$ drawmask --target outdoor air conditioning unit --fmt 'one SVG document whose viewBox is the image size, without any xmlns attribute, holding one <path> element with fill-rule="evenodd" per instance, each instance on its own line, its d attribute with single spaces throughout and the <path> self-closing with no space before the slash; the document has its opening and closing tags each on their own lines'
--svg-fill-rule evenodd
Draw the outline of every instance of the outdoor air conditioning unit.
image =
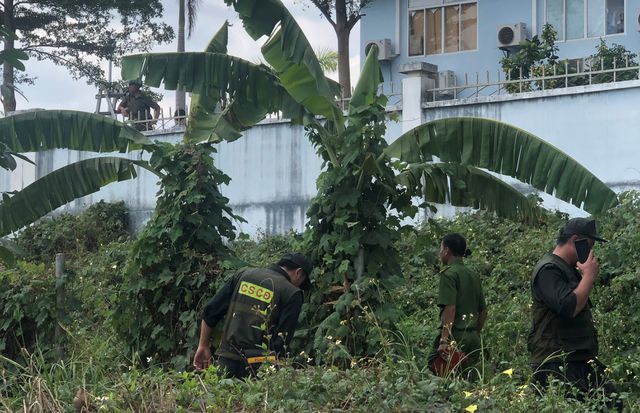
<svg viewBox="0 0 640 413">
<path fill-rule="evenodd" d="M 435 100 L 444 100 L 453 99 L 454 95 L 454 89 L 446 89 L 448 88 L 452 88 L 456 86 L 456 76 L 454 71 L 450 70 L 438 71 L 438 79 L 437 88 L 439 89 L 434 96 Z"/>
<path fill-rule="evenodd" d="M 379 60 L 390 60 L 396 57 L 398 55 L 394 53 L 392 45 L 391 40 L 387 38 L 383 39 L 368 41 L 365 46 L 364 51 L 366 56 L 373 44 L 377 45 L 379 50 L 378 57 Z"/>
<path fill-rule="evenodd" d="M 526 28 L 526 24 L 521 22 L 516 24 L 504 25 L 498 26 L 497 35 L 498 47 L 503 48 L 514 47 L 519 46 L 520 42 L 527 38 Z"/>
</svg>

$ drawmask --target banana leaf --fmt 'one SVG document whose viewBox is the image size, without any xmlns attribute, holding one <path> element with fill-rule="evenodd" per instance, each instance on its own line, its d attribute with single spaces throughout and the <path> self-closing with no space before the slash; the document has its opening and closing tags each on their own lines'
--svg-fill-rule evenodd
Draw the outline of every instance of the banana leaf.
<svg viewBox="0 0 640 413">
<path fill-rule="evenodd" d="M 528 132 L 508 124 L 490 119 L 459 117 L 428 122 L 402 135 L 385 150 L 386 155 L 408 164 L 433 162 L 435 156 L 444 162 L 476 167 L 512 177 L 594 214 L 602 213 L 618 203 L 616 193 L 578 162 L 557 148 Z"/>
<path fill-rule="evenodd" d="M 215 112 L 215 106 L 220 102 L 226 102 L 231 106 L 222 116 L 229 126 L 239 132 L 246 129 L 264 118 L 267 114 L 281 111 L 284 117 L 300 122 L 306 117 L 306 109 L 292 98 L 271 69 L 263 65 L 258 65 L 239 58 L 219 53 L 191 52 L 189 53 L 160 53 L 140 54 L 125 56 L 122 60 L 122 78 L 127 79 L 140 79 L 149 86 L 158 87 L 164 82 L 164 89 L 173 90 L 178 88 L 198 95 L 192 103 L 191 112 L 196 123 L 187 135 L 190 140 L 200 140 L 214 133 L 219 116 Z"/>
<path fill-rule="evenodd" d="M 383 80 L 383 78 L 378 58 L 378 47 L 374 44 L 370 49 L 368 53 L 359 78 L 349 103 L 349 116 L 350 118 L 357 114 L 366 110 L 375 103 L 378 96 L 378 89 Z"/>
<path fill-rule="evenodd" d="M 500 216 L 532 223 L 537 222 L 540 215 L 540 210 L 535 201 L 525 196 L 515 188 L 497 177 L 475 167 L 446 163 L 425 163 L 421 164 L 411 164 L 397 176 L 398 183 L 408 188 L 413 196 L 421 195 L 428 202 L 444 204 L 449 203 L 454 206 L 481 209 L 492 211 Z"/>
<path fill-rule="evenodd" d="M 19 153 L 42 151 L 62 148 L 82 151 L 105 152 L 124 152 L 137 149 L 150 142 L 146 137 L 132 127 L 106 116 L 77 111 L 63 110 L 41 110 L 13 115 L 0 119 L 0 144 L 4 144 L 14 152 Z"/>
<path fill-rule="evenodd" d="M 142 167 L 156 173 L 145 161 L 136 161 L 118 157 L 97 157 L 92 159 L 82 160 L 56 170 L 32 183 L 11 197 L 0 202 L 0 236 L 4 236 L 21 228 L 33 222 L 59 207 L 80 197 L 96 192 L 102 187 L 112 182 L 128 180 L 137 177 L 134 165 Z"/>
<path fill-rule="evenodd" d="M 327 80 L 311 45 L 293 17 L 280 0 L 225 0 L 226 4 L 232 6 L 239 15 L 248 34 L 255 40 L 263 36 L 268 36 L 268 40 L 261 48 L 264 58 L 278 75 L 281 83 L 293 98 L 315 115 L 324 116 L 339 128 L 344 124 L 342 112 L 336 102 L 336 97 L 340 97 L 340 89 Z"/>
</svg>

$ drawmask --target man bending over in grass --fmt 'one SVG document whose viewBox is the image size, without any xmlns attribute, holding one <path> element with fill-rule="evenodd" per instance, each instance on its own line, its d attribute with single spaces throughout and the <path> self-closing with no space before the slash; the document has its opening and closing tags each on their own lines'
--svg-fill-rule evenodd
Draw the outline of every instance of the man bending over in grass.
<svg viewBox="0 0 640 413">
<path fill-rule="evenodd" d="M 199 344 L 193 360 L 193 366 L 199 371 L 209 366 L 211 359 L 211 351 L 209 347 L 209 339 L 213 328 L 224 316 L 224 323 L 221 343 L 216 352 L 218 369 L 229 377 L 244 378 L 255 375 L 262 362 L 272 362 L 285 353 L 285 349 L 293 336 L 303 301 L 303 291 L 299 288 L 308 289 L 310 285 L 309 276 L 312 270 L 312 265 L 304 255 L 297 253 L 288 253 L 275 265 L 264 268 L 251 268 L 241 271 L 220 289 L 204 309 L 201 324 Z"/>
</svg>

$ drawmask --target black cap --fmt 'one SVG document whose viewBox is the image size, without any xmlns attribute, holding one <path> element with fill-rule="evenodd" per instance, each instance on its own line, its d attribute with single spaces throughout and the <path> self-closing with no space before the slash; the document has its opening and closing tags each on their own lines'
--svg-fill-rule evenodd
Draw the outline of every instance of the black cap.
<svg viewBox="0 0 640 413">
<path fill-rule="evenodd" d="M 282 256 L 281 261 L 287 261 L 294 265 L 297 268 L 301 268 L 305 274 L 305 279 L 301 286 L 302 289 L 307 290 L 311 287 L 310 275 L 314 267 L 305 255 L 299 253 L 293 252 L 291 253 L 287 253 Z"/>
<path fill-rule="evenodd" d="M 591 218 L 573 218 L 568 221 L 560 231 L 559 236 L 564 236 L 579 235 L 588 237 L 601 242 L 609 242 L 600 236 L 597 232 L 597 225 L 595 219 Z"/>
<path fill-rule="evenodd" d="M 142 85 L 142 81 L 139 79 L 132 79 L 128 81 L 129 86 L 130 85 L 135 85 L 141 87 Z"/>
</svg>

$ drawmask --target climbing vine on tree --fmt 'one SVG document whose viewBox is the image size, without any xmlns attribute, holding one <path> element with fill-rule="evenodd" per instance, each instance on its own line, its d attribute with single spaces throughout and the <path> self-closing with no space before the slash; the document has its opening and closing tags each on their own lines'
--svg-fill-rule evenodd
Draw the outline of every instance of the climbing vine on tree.
<svg viewBox="0 0 640 413">
<path fill-rule="evenodd" d="M 396 185 L 394 172 L 389 163 L 382 155 L 387 144 L 384 138 L 386 129 L 385 96 L 376 93 L 382 78 L 373 52 L 361 74 L 370 79 L 361 79 L 357 86 L 341 134 L 331 122 L 324 124 L 315 123 L 307 129 L 308 135 L 327 166 L 318 179 L 318 194 L 312 201 L 307 213 L 309 219 L 304 237 L 304 248 L 318 267 L 315 279 L 315 289 L 303 317 L 308 326 L 317 326 L 317 329 L 302 330 L 308 337 L 306 351 L 315 351 L 317 358 L 328 357 L 331 362 L 339 362 L 353 355 L 373 355 L 379 350 L 385 334 L 397 319 L 398 311 L 389 298 L 389 291 L 398 284 L 401 274 L 395 242 L 400 238 L 401 216 L 413 215 L 416 211 L 406 190 Z"/>
<path fill-rule="evenodd" d="M 211 288 L 222 273 L 221 263 L 232 255 L 224 241 L 236 238 L 232 219 L 242 220 L 233 214 L 226 198 L 219 191 L 220 185 L 227 184 L 230 178 L 215 167 L 211 155 L 215 150 L 211 144 L 180 144 L 175 146 L 165 143 L 157 143 L 149 163 L 162 174 L 155 213 L 138 238 L 132 249 L 125 290 L 128 297 L 121 304 L 114 318 L 117 329 L 129 347 L 129 352 L 137 352 L 143 361 L 151 358 L 162 362 L 171 361 L 174 366 L 182 368 L 188 363 L 198 332 L 199 309 L 212 292 Z"/>
</svg>

